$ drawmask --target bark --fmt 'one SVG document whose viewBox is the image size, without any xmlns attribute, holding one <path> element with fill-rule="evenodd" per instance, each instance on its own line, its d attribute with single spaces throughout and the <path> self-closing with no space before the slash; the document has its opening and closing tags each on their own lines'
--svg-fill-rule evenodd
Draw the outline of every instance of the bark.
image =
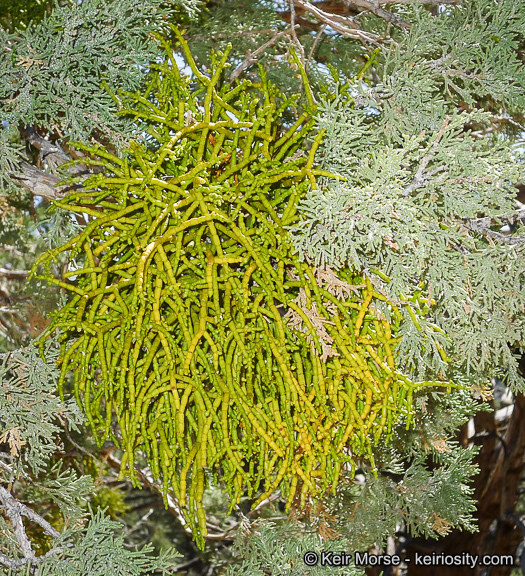
<svg viewBox="0 0 525 576">
<path fill-rule="evenodd" d="M 64 197 L 68 186 L 58 186 L 62 179 L 54 175 L 46 173 L 42 170 L 24 161 L 21 164 L 21 172 L 13 176 L 14 180 L 23 187 L 30 191 L 33 195 L 51 199 L 58 199 Z"/>
<path fill-rule="evenodd" d="M 20 172 L 11 176 L 20 185 L 30 191 L 33 195 L 51 199 L 62 199 L 72 187 L 68 185 L 58 185 L 64 178 L 57 176 L 57 169 L 73 159 L 56 143 L 51 142 L 39 134 L 34 128 L 27 126 L 22 132 L 22 136 L 34 149 L 38 150 L 38 161 L 36 166 L 24 161 L 20 164 Z M 74 177 L 87 177 L 89 172 L 84 164 L 73 164 L 67 168 L 67 172 Z M 47 173 L 38 166 L 46 166 L 52 173 Z"/>
</svg>

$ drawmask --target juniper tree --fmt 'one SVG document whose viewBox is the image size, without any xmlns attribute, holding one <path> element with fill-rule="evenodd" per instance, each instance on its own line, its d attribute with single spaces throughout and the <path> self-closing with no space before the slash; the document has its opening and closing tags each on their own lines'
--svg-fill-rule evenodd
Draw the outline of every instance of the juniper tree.
<svg viewBox="0 0 525 576">
<path fill-rule="evenodd" d="M 447 552 L 515 553 L 520 538 L 519 521 L 513 520 L 525 442 L 520 430 L 522 378 L 517 359 L 523 348 L 523 206 L 516 203 L 516 184 L 521 180 L 520 136 L 524 101 L 522 55 L 525 3 L 476 0 L 461 2 L 296 2 L 291 3 L 247 2 L 186 3 L 184 14 L 169 4 L 101 4 L 90 2 L 56 8 L 40 23 L 22 27 L 18 11 L 3 17 L 2 131 L 0 177 L 8 199 L 4 211 L 13 215 L 3 233 L 14 238 L 21 228 L 14 215 L 25 206 L 39 221 L 44 205 L 33 207 L 32 195 L 47 199 L 81 197 L 83 184 L 95 186 L 115 170 L 101 160 L 125 158 L 129 139 L 139 139 L 148 127 L 137 121 L 141 114 L 117 114 L 123 95 L 152 109 L 160 103 L 151 74 L 163 60 L 160 36 L 181 53 L 171 63 L 185 73 L 182 50 L 166 23 L 170 19 L 182 29 L 196 64 L 187 63 L 193 74 L 213 74 L 209 49 L 224 52 L 231 41 L 231 66 L 216 79 L 223 95 L 246 79 L 257 85 L 265 77 L 286 96 L 298 95 L 293 106 L 283 107 L 280 130 L 285 133 L 305 111 L 322 140 L 305 140 L 292 159 L 298 166 L 311 156 L 321 178 L 298 196 L 298 217 L 281 233 L 292 240 L 294 257 L 333 290 L 341 305 L 353 303 L 348 278 L 360 278 L 377 297 L 373 303 L 376 322 L 396 323 L 395 367 L 408 380 L 449 382 L 451 388 L 420 390 L 414 397 L 414 411 L 400 412 L 388 437 L 373 444 L 373 458 L 364 452 L 352 466 L 343 466 L 334 493 L 315 500 L 292 501 L 293 525 L 280 531 L 249 521 L 265 507 L 248 512 L 256 497 L 238 492 L 240 510 L 230 505 L 237 520 L 221 533 L 208 530 L 208 538 L 236 538 L 241 561 L 230 573 L 305 573 L 302 555 L 309 548 L 346 550 L 386 549 L 388 538 L 404 533 L 399 549 L 438 538 Z M 295 327 L 311 325 L 309 336 L 327 358 L 342 351 L 331 347 L 330 320 L 298 295 Z M 83 231 L 91 220 L 89 206 L 73 219 L 59 210 L 39 224 L 46 240 L 57 248 Z M 498 444 L 496 419 L 486 412 L 493 382 L 507 384 L 517 397 L 505 435 Z M 34 259 L 14 248 L 5 254 L 24 270 L 5 267 L 2 274 L 10 284 L 24 278 Z M 157 484 L 161 473 L 149 470 L 138 456 L 135 476 L 144 484 Z M 15 345 L 18 313 L 8 307 L 9 347 Z M 164 483 L 165 503 L 181 518 L 179 503 Z M 204 508 L 221 483 L 208 476 Z M 370 334 L 382 334 L 369 313 L 365 324 Z M 145 139 L 143 155 L 156 153 L 155 142 Z M 196 117 L 207 106 L 196 90 Z M 92 160 L 63 166 L 71 158 L 85 158 L 86 149 Z M 470 538 L 451 532 L 453 528 L 475 532 Z M 487 433 L 481 452 L 472 446 Z M 466 423 L 473 418 L 474 434 L 467 435 Z M 335 573 L 361 573 L 352 566 Z M 482 470 L 473 482 L 477 462 Z M 262 505 L 280 497 L 274 493 Z"/>
</svg>

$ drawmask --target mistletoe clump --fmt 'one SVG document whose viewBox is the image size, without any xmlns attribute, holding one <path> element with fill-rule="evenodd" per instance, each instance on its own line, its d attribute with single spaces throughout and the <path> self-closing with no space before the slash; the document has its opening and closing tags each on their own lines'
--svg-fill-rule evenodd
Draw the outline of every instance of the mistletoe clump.
<svg viewBox="0 0 525 576">
<path fill-rule="evenodd" d="M 185 43 L 179 35 L 194 78 L 182 77 L 168 46 L 166 62 L 156 65 L 145 94 L 125 94 L 119 99 L 123 113 L 133 116 L 145 138 L 132 142 L 121 158 L 100 148 L 83 146 L 89 163 L 104 169 L 58 204 L 62 209 L 89 215 L 90 221 L 79 235 L 41 259 L 47 279 L 73 293 L 69 303 L 55 315 L 50 331 L 59 328 L 63 343 L 61 380 L 72 369 L 76 395 L 101 443 L 111 435 L 124 452 L 121 468 L 133 477 L 136 452 L 146 453 L 155 477 L 163 479 L 165 492 L 172 490 L 201 544 L 206 533 L 202 496 L 211 473 L 230 495 L 232 506 L 245 494 L 259 502 L 280 487 L 290 505 L 297 494 L 300 503 L 337 485 L 342 465 L 354 470 L 357 459 L 367 458 L 373 465 L 373 445 L 389 435 L 402 416 L 410 424 L 413 393 L 421 387 L 445 383 L 413 382 L 396 370 L 395 355 L 401 313 L 377 291 L 366 276 L 314 268 L 295 254 L 286 227 L 297 223 L 297 203 L 318 176 L 333 176 L 314 167 L 315 153 L 324 134 L 315 133 L 308 154 L 302 153 L 314 131 L 313 103 L 304 72 L 298 62 L 310 104 L 291 126 L 283 127 L 283 115 L 296 101 L 282 97 L 263 77 L 260 85 L 242 81 L 234 87 L 220 83 L 229 53 L 213 56 L 210 77 L 198 70 Z M 50 263 L 65 252 L 85 263 L 58 279 L 50 273 Z M 375 306 L 380 299 L 391 310 L 390 322 Z M 423 314 L 416 300 L 402 303 Z"/>
</svg>

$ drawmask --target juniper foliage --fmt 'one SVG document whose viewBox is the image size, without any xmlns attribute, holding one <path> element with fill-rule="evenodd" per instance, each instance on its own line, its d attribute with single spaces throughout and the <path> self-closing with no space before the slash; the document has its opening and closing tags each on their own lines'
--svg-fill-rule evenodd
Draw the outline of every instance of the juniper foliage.
<svg viewBox="0 0 525 576">
<path fill-rule="evenodd" d="M 91 0 L 58 6 L 38 24 L 30 23 L 23 33 L 14 34 L 0 28 L 2 82 L 0 88 L 0 99 L 2 103 L 2 121 L 10 126 L 34 124 L 72 139 L 86 139 L 95 135 L 117 145 L 128 139 L 131 126 L 116 114 L 116 108 L 109 91 L 138 89 L 150 62 L 159 54 L 159 46 L 152 34 L 165 30 L 167 17 L 173 17 L 175 4 L 181 5 L 191 12 L 199 5 L 198 0 L 164 2 L 160 0 L 141 2 L 136 0 L 112 1 Z"/>
<path fill-rule="evenodd" d="M 266 574 L 278 574 L 284 576 L 302 576 L 305 572 L 304 556 L 308 553 L 315 553 L 319 559 L 323 553 L 347 551 L 352 549 L 349 542 L 344 540 L 323 540 L 319 534 L 315 533 L 305 534 L 300 531 L 297 524 L 288 522 L 280 526 L 270 521 L 265 521 L 255 528 L 255 534 L 246 533 L 240 534 L 235 546 L 241 562 L 229 568 L 226 573 L 227 576 L 239 576 L 246 574 L 253 576 L 262 576 Z M 354 565 L 353 561 L 349 561 L 347 566 L 340 567 L 318 564 L 308 568 L 306 573 L 310 576 L 323 576 L 327 574 L 331 576 L 364 576 L 364 570 Z"/>
<path fill-rule="evenodd" d="M 4 355 L 0 362 L 0 445 L 10 452 L 0 452 L 0 507 L 7 515 L 0 517 L 0 571 L 4 574 L 36 574 L 40 576 L 83 575 L 144 575 L 153 572 L 164 573 L 177 555 L 172 549 L 159 556 L 153 556 L 150 543 L 140 550 L 129 550 L 124 543 L 121 524 L 108 518 L 101 509 L 92 514 L 87 508 L 87 501 L 94 489 L 91 476 L 82 476 L 72 469 L 64 469 L 58 455 L 63 448 L 61 437 L 65 428 L 77 431 L 84 420 L 74 400 L 62 401 L 57 395 L 56 344 L 49 343 L 45 362 L 33 346 Z M 45 534 L 44 539 L 31 527 L 37 523 Z M 26 516 L 31 523 L 22 521 Z"/>
<path fill-rule="evenodd" d="M 356 80 L 352 85 L 354 98 L 325 99 L 320 105 L 319 127 L 327 130 L 322 167 L 346 176 L 346 183 L 326 182 L 324 189 L 312 190 L 301 206 L 303 219 L 293 230 L 296 248 L 317 264 L 338 268 L 345 262 L 357 270 L 365 270 L 382 293 L 395 300 L 424 288 L 435 301 L 425 321 L 416 321 L 408 308 L 404 307 L 404 338 L 397 351 L 406 370 L 417 375 L 461 370 L 484 383 L 503 367 L 510 385 L 517 391 L 524 388 L 512 350 L 524 347 L 524 239 L 522 222 L 516 215 L 514 184 L 523 176 L 523 155 L 510 138 L 495 129 L 525 103 L 524 74 L 516 49 L 525 24 L 524 3 L 477 0 L 450 9 L 433 19 L 423 10 L 414 10 L 414 25 L 405 39 L 386 53 L 377 66 L 381 81 L 373 86 Z"/>
<path fill-rule="evenodd" d="M 17 188 L 10 175 L 17 170 L 18 165 L 22 159 L 23 149 L 19 142 L 13 141 L 12 130 L 8 129 L 7 120 L 4 127 L 0 127 L 0 187 L 3 194 L 12 194 L 16 192 Z"/>
<path fill-rule="evenodd" d="M 52 556 L 49 561 L 43 564 L 38 576 L 102 576 L 110 575 L 121 576 L 139 576 L 149 574 L 165 574 L 172 573 L 171 568 L 177 555 L 171 549 L 156 557 L 151 554 L 153 548 L 149 543 L 140 550 L 131 550 L 125 546 L 124 539 L 118 532 L 121 527 L 120 523 L 112 520 L 100 510 L 91 516 L 89 523 L 84 527 L 79 527 L 66 533 L 57 541 L 57 545 L 63 547 L 64 551 L 61 555 Z"/>
<path fill-rule="evenodd" d="M 27 468 L 35 475 L 44 470 L 50 457 L 57 449 L 57 438 L 66 420 L 71 428 L 77 431 L 79 425 L 84 422 L 84 418 L 74 400 L 63 401 L 55 395 L 58 375 L 56 366 L 57 352 L 50 344 L 46 348 L 47 362 L 41 359 L 36 349 L 31 346 L 24 350 L 4 355 L 0 362 L 0 380 L 2 391 L 0 398 L 0 425 L 2 429 L 1 442 L 9 446 L 12 472 L 16 474 Z"/>
</svg>

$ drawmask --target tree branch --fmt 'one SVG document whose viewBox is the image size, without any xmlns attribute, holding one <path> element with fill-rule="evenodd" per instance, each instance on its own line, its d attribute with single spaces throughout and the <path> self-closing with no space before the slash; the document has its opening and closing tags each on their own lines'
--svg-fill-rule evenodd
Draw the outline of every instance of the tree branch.
<svg viewBox="0 0 525 576">
<path fill-rule="evenodd" d="M 63 548 L 60 547 L 49 550 L 45 555 L 39 557 L 18 559 L 18 560 L 8 558 L 8 557 L 1 553 L 0 554 L 0 563 L 10 569 L 14 570 L 22 567 L 30 563 L 33 565 L 37 565 L 42 563 L 46 561 L 49 557 L 57 555 L 63 553 Z"/>
<path fill-rule="evenodd" d="M 22 518 L 23 505 L 2 486 L 0 486 L 0 501 L 3 507 L 6 511 L 12 525 L 17 542 L 23 554 L 26 559 L 33 560 L 35 556 L 31 543 L 26 533 Z"/>
<path fill-rule="evenodd" d="M 45 533 L 54 538 L 58 538 L 60 534 L 53 526 L 33 510 L 17 500 L 9 491 L 2 486 L 0 486 L 0 500 L 7 511 L 10 515 L 10 509 L 15 509 L 20 516 L 26 516 L 28 519 L 42 527 Z"/>
<path fill-rule="evenodd" d="M 346 37 L 363 40 L 378 46 L 380 45 L 381 38 L 371 33 L 363 31 L 351 17 L 344 17 L 330 12 L 326 12 L 315 5 L 305 0 L 295 0 L 294 4 L 316 17 L 320 21 L 328 25 L 335 31 Z"/>
<path fill-rule="evenodd" d="M 384 20 L 389 24 L 393 24 L 404 30 L 410 30 L 411 24 L 395 13 L 388 11 L 383 7 L 397 4 L 404 5 L 457 5 L 460 0 L 353 0 L 308 2 L 308 0 L 295 0 L 290 5 L 290 11 L 280 13 L 281 17 L 288 22 L 299 22 L 303 28 L 318 29 L 305 19 L 295 17 L 295 7 L 299 8 L 301 12 L 306 12 L 312 15 L 320 21 L 330 26 L 335 31 L 346 37 L 359 39 L 379 45 L 383 38 L 364 31 L 355 17 L 365 13 L 372 13 Z"/>
<path fill-rule="evenodd" d="M 473 219 L 465 219 L 466 222 L 476 229 L 498 225 L 502 224 L 506 224 L 513 225 L 519 222 L 520 223 L 525 224 L 525 208 L 521 208 L 511 215 L 499 215 L 496 217 L 485 217 Z"/>
<path fill-rule="evenodd" d="M 381 2 L 378 0 L 343 0 L 344 4 L 350 8 L 357 8 L 374 14 L 391 24 L 396 25 L 405 30 L 409 30 L 412 25 L 404 20 L 398 15 L 388 11 L 381 7 L 381 4 L 394 4 L 397 2 L 393 1 L 388 2 L 386 1 Z M 428 0 L 427 0 L 427 3 L 434 3 Z M 436 5 L 440 3 L 436 1 Z"/>
<path fill-rule="evenodd" d="M 372 13 L 389 23 L 406 30 L 411 29 L 411 24 L 403 19 L 398 15 L 385 9 L 384 6 L 397 5 L 458 5 L 460 0 L 342 0 L 342 2 L 335 0 L 323 0 L 316 2 L 310 2 L 306 0 L 295 0 L 289 11 L 279 13 L 282 18 L 288 22 L 294 21 L 298 23 L 304 28 L 318 30 L 317 26 L 303 18 L 299 17 L 299 12 L 306 12 L 312 15 L 320 21 L 328 25 L 335 31 L 346 37 L 358 39 L 378 45 L 383 41 L 382 37 L 363 31 L 355 16 L 360 16 L 364 13 Z M 298 8 L 296 18 L 294 7 Z"/>
<path fill-rule="evenodd" d="M 302 45 L 299 40 L 295 31 L 296 26 L 295 15 L 295 0 L 289 0 L 290 12 L 291 23 L 292 37 L 295 43 L 299 50 L 299 53 L 303 67 L 305 67 L 305 54 L 304 49 Z M 300 91 L 302 91 L 302 87 L 303 81 L 301 76 L 301 86 Z"/>
<path fill-rule="evenodd" d="M 325 30 L 328 25 L 327 24 L 323 24 L 317 34 L 314 42 L 309 53 L 305 66 L 305 70 L 308 71 L 308 67 L 311 60 L 315 52 L 315 50 Z"/>
<path fill-rule="evenodd" d="M 29 276 L 29 271 L 23 270 L 11 270 L 3 268 L 0 268 L 0 277 L 3 277 L 9 280 L 23 280 Z"/>
<path fill-rule="evenodd" d="M 265 50 L 272 45 L 281 37 L 292 33 L 292 29 L 286 29 L 286 30 L 278 32 L 267 42 L 252 53 L 248 50 L 246 58 L 230 75 L 229 82 L 231 83 L 241 75 L 244 70 L 253 64 L 257 62 L 256 56 L 260 54 Z"/>
<path fill-rule="evenodd" d="M 191 530 L 182 513 L 177 501 L 169 494 L 167 494 L 166 499 L 169 511 L 175 516 L 176 516 L 185 532 L 189 535 L 192 535 Z M 162 487 L 156 483 L 150 471 L 136 468 L 137 474 L 141 481 L 144 485 L 154 489 L 158 492 L 162 493 Z M 106 462 L 115 470 L 121 471 L 121 461 L 116 457 L 112 451 L 105 453 Z"/>
<path fill-rule="evenodd" d="M 503 243 L 515 245 L 525 245 L 525 236 L 513 236 L 492 230 L 488 227 L 492 225 L 492 219 L 489 217 L 486 218 L 472 219 L 464 219 L 463 221 L 466 228 L 473 232 L 479 233 L 489 239 L 498 241 Z"/>
<path fill-rule="evenodd" d="M 58 144 L 51 142 L 42 136 L 32 126 L 28 126 L 20 132 L 22 137 L 32 146 L 38 150 L 40 162 L 47 165 L 51 173 L 46 172 L 40 168 L 22 160 L 20 166 L 20 173 L 10 174 L 14 181 L 31 192 L 33 195 L 51 199 L 63 198 L 71 188 L 70 184 L 59 186 L 60 182 L 64 180 L 57 172 L 57 168 L 73 160 Z M 76 177 L 89 174 L 89 170 L 81 164 L 74 164 L 66 168 L 70 175 Z"/>
<path fill-rule="evenodd" d="M 30 125 L 24 129 L 22 134 L 32 146 L 39 150 L 40 161 L 47 162 L 53 174 L 56 174 L 56 168 L 72 160 L 63 150 L 58 144 L 54 144 L 36 132 Z M 68 172 L 73 176 L 79 176 L 89 171 L 85 168 L 78 164 L 74 164 L 68 167 Z"/>
<path fill-rule="evenodd" d="M 30 191 L 33 195 L 51 199 L 59 199 L 64 197 L 70 186 L 64 185 L 58 186 L 62 179 L 52 174 L 49 174 L 23 160 L 20 167 L 22 172 L 12 175 L 13 180 L 23 187 Z"/>
<path fill-rule="evenodd" d="M 434 142 L 426 154 L 422 159 L 412 182 L 403 190 L 402 195 L 403 197 L 407 197 L 413 193 L 416 189 L 420 188 L 426 184 L 430 175 L 434 174 L 443 169 L 443 167 L 439 167 L 426 174 L 425 171 L 430 161 L 436 152 L 447 126 L 450 120 L 450 116 L 447 115 L 444 120 L 442 127 L 438 133 Z"/>
</svg>

